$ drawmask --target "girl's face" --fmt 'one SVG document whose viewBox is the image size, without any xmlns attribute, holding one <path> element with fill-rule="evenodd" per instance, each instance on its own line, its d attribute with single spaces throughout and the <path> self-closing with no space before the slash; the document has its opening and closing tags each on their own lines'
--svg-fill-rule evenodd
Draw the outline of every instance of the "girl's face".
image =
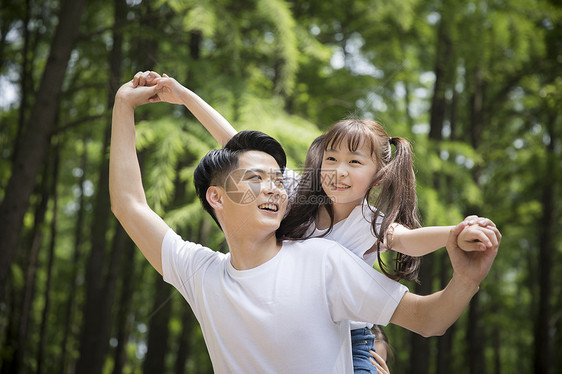
<svg viewBox="0 0 562 374">
<path fill-rule="evenodd" d="M 361 203 L 368 189 L 372 187 L 373 180 L 377 171 L 377 166 L 372 158 L 369 147 L 363 144 L 353 152 L 348 149 L 344 142 L 340 142 L 340 145 L 335 149 L 328 149 L 324 151 L 322 163 L 321 176 L 321 181 L 323 190 L 330 198 L 334 204 L 352 204 L 357 205 Z"/>
</svg>

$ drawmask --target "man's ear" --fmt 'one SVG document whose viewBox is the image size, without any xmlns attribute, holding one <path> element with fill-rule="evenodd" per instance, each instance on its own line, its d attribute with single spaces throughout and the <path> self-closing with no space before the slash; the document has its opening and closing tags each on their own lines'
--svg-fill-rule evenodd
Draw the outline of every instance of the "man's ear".
<svg viewBox="0 0 562 374">
<path fill-rule="evenodd" d="M 206 194 L 206 198 L 211 207 L 216 210 L 217 209 L 221 209 L 223 205 L 223 198 L 222 191 L 219 187 L 215 186 L 210 186 L 207 190 Z"/>
</svg>

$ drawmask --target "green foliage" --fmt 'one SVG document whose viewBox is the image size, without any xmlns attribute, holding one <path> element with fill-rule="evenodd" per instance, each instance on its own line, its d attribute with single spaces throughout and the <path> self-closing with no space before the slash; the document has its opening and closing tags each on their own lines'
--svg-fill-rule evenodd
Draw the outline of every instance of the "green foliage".
<svg viewBox="0 0 562 374">
<path fill-rule="evenodd" d="M 101 1 L 90 2 L 81 23 L 80 36 L 68 67 L 57 111 L 58 126 L 50 141 L 61 146 L 60 175 L 55 191 L 50 191 L 44 222 L 36 227 L 42 178 L 37 178 L 8 287 L 10 298 L 0 309 L 0 367 L 5 370 L 13 363 L 25 289 L 32 292 L 22 372 L 37 371 L 41 337 L 46 341 L 43 372 L 60 372 L 64 350 L 62 346 L 63 332 L 68 332 L 66 367 L 73 367 L 80 354 L 79 339 L 85 295 L 85 275 L 93 240 L 90 231 L 97 196 L 106 189 L 99 184 L 108 156 L 103 142 L 111 120 L 112 99 L 107 84 L 116 67 L 109 62 L 116 30 L 123 38 L 120 83 L 149 67 L 172 76 L 196 92 L 240 130 L 257 129 L 276 137 L 287 150 L 289 168 L 301 168 L 309 144 L 330 125 L 347 116 L 372 118 L 382 123 L 390 135 L 403 137 L 412 142 L 420 213 L 425 225 L 456 225 L 467 214 L 477 213 L 492 218 L 504 234 L 500 253 L 480 292 L 480 324 L 485 327 L 483 344 L 486 371 L 533 371 L 532 351 L 539 296 L 539 256 L 545 224 L 552 227 L 551 351 L 557 352 L 562 347 L 560 309 L 562 247 L 559 227 L 561 216 L 562 117 L 559 108 L 562 97 L 560 34 L 562 9 L 558 3 L 515 0 L 437 2 L 410 0 L 397 2 L 257 0 L 253 1 L 161 0 L 155 2 L 126 1 L 126 23 L 114 29 L 114 5 Z M 214 249 L 226 250 L 223 234 L 201 208 L 192 183 L 193 171 L 202 155 L 219 146 L 195 119 L 175 105 L 151 104 L 137 109 L 137 145 L 148 203 L 177 231 Z M 6 104 L 0 99 L 0 200 L 9 179 L 21 166 L 11 164 L 49 53 L 61 1 L 29 2 L 29 23 L 25 25 L 25 2 L 3 1 L 0 19 L 0 81 L 16 90 L 18 102 Z M 119 290 L 128 278 L 132 281 L 132 301 L 128 309 L 125 372 L 141 372 L 154 292 L 150 279 L 157 276 L 139 252 L 132 260 L 133 274 L 116 274 Z M 446 61 L 445 107 L 442 140 L 430 140 L 428 134 L 437 59 L 445 44 L 451 48 Z M 467 318 L 465 314 L 455 326 L 452 341 L 450 371 L 468 372 Z M 186 372 L 212 372 L 200 329 L 193 321 Z M 410 335 L 395 326 L 387 329 L 397 357 L 391 371 L 406 372 L 411 361 Z M 52 286 L 46 291 L 48 248 L 55 192 L 58 203 Z M 172 342 L 182 333 L 183 325 L 179 311 L 187 306 L 176 292 L 170 324 Z M 118 327 L 111 322 L 112 340 L 103 371 L 112 371 Z M 545 223 L 544 192 L 553 185 L 552 221 Z M 70 322 L 63 313 L 73 284 L 77 286 Z M 51 305 L 44 334 L 39 330 L 47 295 Z M 35 239 L 41 247 L 34 266 L 31 261 L 30 249 Z M 431 373 L 436 368 L 436 341 L 431 339 Z M 171 344 L 166 366 L 172 367 L 178 348 Z M 112 239 L 116 221 L 110 220 L 105 235 Z M 446 29 L 445 40 L 439 40 L 438 27 Z M 554 357 L 555 367 L 562 367 L 561 358 Z M 483 125 L 473 143 L 477 123 Z M 82 227 L 77 227 L 79 214 L 83 214 Z M 25 45 L 24 26 L 30 33 Z M 474 98 L 481 94 L 481 107 Z M 21 101 L 25 83 L 26 101 Z M 116 319 L 117 304 L 110 320 Z"/>
</svg>

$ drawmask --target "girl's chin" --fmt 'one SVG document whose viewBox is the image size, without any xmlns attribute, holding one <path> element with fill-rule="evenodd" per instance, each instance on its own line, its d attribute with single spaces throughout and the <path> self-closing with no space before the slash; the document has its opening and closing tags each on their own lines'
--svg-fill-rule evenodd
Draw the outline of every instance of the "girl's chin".
<svg viewBox="0 0 562 374">
<path fill-rule="evenodd" d="M 353 206 L 361 204 L 363 200 L 363 198 L 357 199 L 351 199 L 339 198 L 334 196 L 330 196 L 330 199 L 333 205 L 353 205 Z"/>
</svg>

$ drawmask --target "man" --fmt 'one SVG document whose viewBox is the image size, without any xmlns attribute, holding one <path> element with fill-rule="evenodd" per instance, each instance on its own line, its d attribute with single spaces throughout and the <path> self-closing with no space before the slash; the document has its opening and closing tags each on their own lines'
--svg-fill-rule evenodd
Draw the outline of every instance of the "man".
<svg viewBox="0 0 562 374">
<path fill-rule="evenodd" d="M 463 228 L 463 223 L 452 230 L 447 247 L 454 271 L 451 281 L 444 290 L 428 296 L 420 296 L 407 292 L 406 288 L 377 272 L 338 244 L 324 239 L 313 239 L 297 242 L 281 242 L 276 237 L 276 231 L 284 215 L 287 197 L 281 181 L 285 158 L 282 148 L 274 139 L 259 132 L 241 132 L 230 140 L 237 146 L 212 151 L 204 157 L 195 172 L 195 184 L 200 199 L 224 232 L 229 248 L 228 255 L 216 252 L 197 244 L 182 241 L 147 204 L 136 154 L 134 128 L 134 108 L 151 101 L 158 92 L 155 87 L 134 87 L 129 81 L 117 92 L 113 114 L 112 141 L 110 156 L 110 193 L 114 213 L 151 265 L 181 292 L 191 306 L 201 325 L 215 372 L 222 373 L 274 372 L 301 373 L 352 373 L 349 320 L 362 320 L 384 325 L 391 322 L 426 336 L 441 334 L 458 318 L 488 272 L 497 252 L 501 236 L 495 228 L 485 230 L 493 246 L 484 252 L 465 253 L 456 246 L 456 237 Z M 234 190 L 238 196 L 250 195 L 255 197 L 244 201 L 231 198 Z"/>
</svg>

